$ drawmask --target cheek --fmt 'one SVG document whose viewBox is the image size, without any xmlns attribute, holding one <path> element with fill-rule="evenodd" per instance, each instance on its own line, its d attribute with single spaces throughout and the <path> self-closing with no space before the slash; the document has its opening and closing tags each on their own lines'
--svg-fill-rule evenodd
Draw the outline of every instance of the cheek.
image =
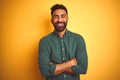
<svg viewBox="0 0 120 80">
<path fill-rule="evenodd" d="M 69 20 L 65 20 L 63 21 L 67 23 L 68 21 Z"/>
<path fill-rule="evenodd" d="M 52 22 L 54 25 L 57 21 L 58 20 L 52 20 Z"/>
<path fill-rule="evenodd" d="M 68 22 L 68 18 L 65 18 L 64 21 L 67 22 Z"/>
</svg>

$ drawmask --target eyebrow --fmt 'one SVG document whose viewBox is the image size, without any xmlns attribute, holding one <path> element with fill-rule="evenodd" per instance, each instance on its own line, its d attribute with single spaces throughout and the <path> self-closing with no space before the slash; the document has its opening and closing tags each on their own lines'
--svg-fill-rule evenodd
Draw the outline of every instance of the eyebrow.
<svg viewBox="0 0 120 80">
<path fill-rule="evenodd" d="M 54 14 L 51 16 L 58 16 L 58 14 Z M 62 13 L 64 14 L 59 14 L 62 15 L 68 15 L 66 14 Z"/>
</svg>

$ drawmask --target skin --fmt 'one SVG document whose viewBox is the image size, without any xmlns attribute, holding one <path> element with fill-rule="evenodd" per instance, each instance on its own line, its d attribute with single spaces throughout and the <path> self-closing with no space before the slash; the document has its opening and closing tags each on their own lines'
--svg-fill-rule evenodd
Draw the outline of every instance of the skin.
<svg viewBox="0 0 120 80">
<path fill-rule="evenodd" d="M 51 21 L 55 29 L 60 37 L 63 38 L 66 31 L 67 21 L 68 23 L 68 15 L 64 9 L 56 9 L 51 16 L 52 16 Z M 57 75 L 61 73 L 65 72 L 69 74 L 74 74 L 74 73 L 71 68 L 72 68 L 72 67 L 77 65 L 77 62 L 76 58 L 74 58 L 66 62 L 58 64 L 56 64 L 55 75 Z M 50 64 L 55 64 L 52 62 L 50 62 Z"/>
<path fill-rule="evenodd" d="M 68 16 L 66 12 L 64 12 L 66 11 L 62 9 L 58 9 L 54 11 L 52 15 L 51 21 L 55 29 L 58 33 L 58 35 L 62 38 L 63 37 L 66 30 L 66 28 L 68 20 Z"/>
</svg>

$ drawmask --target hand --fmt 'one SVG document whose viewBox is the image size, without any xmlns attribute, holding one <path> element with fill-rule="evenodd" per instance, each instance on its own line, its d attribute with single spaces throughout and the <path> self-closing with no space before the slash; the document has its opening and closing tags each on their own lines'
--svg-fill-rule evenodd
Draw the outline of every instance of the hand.
<svg viewBox="0 0 120 80">
<path fill-rule="evenodd" d="M 53 64 L 53 62 L 50 62 L 50 64 Z"/>
<path fill-rule="evenodd" d="M 66 70 L 65 73 L 73 75 L 71 74 L 74 74 L 73 70 L 70 68 Z"/>
<path fill-rule="evenodd" d="M 76 66 L 77 65 L 77 61 L 76 58 L 74 58 L 69 61 L 69 62 L 72 66 Z"/>
</svg>

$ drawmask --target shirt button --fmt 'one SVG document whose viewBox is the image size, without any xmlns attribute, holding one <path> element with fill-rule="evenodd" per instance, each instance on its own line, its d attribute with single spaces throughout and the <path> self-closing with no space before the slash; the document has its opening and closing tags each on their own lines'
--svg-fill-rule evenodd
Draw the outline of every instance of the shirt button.
<svg viewBox="0 0 120 80">
<path fill-rule="evenodd" d="M 66 75 L 63 76 L 66 77 Z"/>
<path fill-rule="evenodd" d="M 61 49 L 64 50 L 64 48 Z"/>
<path fill-rule="evenodd" d="M 64 58 L 63 59 L 64 61 Z"/>
<path fill-rule="evenodd" d="M 62 40 L 61 40 L 62 42 L 64 41 Z"/>
</svg>

